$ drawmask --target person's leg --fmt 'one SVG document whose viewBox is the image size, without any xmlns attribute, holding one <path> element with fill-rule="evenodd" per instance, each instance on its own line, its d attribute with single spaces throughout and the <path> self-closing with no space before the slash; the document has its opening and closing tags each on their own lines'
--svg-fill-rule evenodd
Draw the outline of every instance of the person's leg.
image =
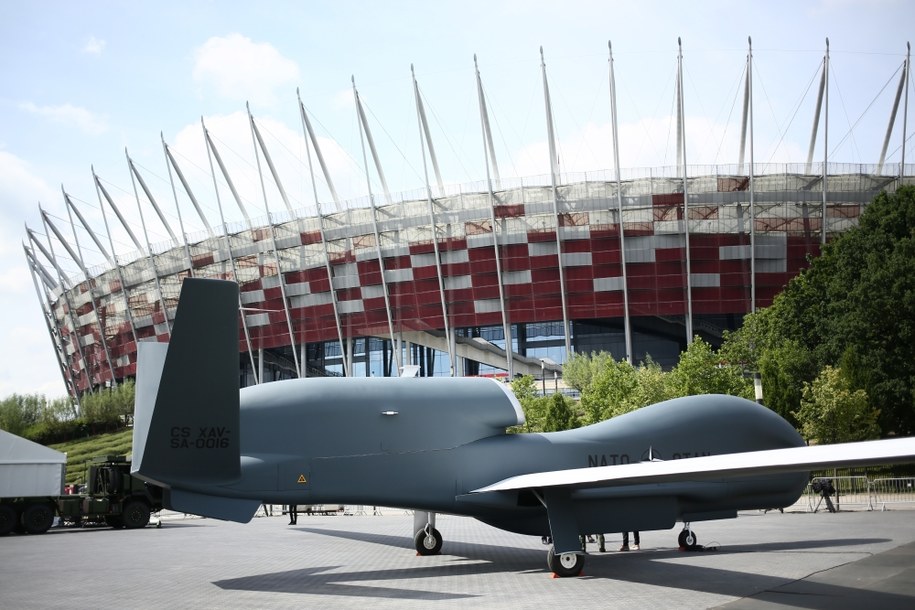
<svg viewBox="0 0 915 610">
<path fill-rule="evenodd" d="M 638 531 L 634 531 L 633 534 L 633 544 L 634 542 L 632 549 L 635 550 L 639 550 L 640 548 L 640 535 Z"/>
<path fill-rule="evenodd" d="M 628 551 L 629 549 L 629 544 L 628 546 L 629 538 L 629 532 L 623 532 L 622 534 L 623 538 L 622 545 L 620 549 L 620 551 Z"/>
</svg>

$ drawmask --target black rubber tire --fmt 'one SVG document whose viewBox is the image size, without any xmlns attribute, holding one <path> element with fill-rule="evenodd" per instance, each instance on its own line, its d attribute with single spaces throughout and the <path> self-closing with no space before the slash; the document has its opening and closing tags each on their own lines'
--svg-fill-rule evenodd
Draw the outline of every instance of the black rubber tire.
<svg viewBox="0 0 915 610">
<path fill-rule="evenodd" d="M 694 532 L 690 529 L 683 529 L 678 536 L 678 543 L 681 548 L 688 548 L 696 546 L 698 541 L 697 537 Z"/>
<path fill-rule="evenodd" d="M 7 504 L 2 504 L 0 507 L 0 536 L 4 536 L 10 534 L 16 528 L 19 521 L 19 514 L 14 506 Z"/>
<path fill-rule="evenodd" d="M 571 577 L 578 576 L 582 573 L 585 561 L 584 554 L 569 553 L 557 555 L 553 547 L 548 551 L 547 564 L 551 572 L 558 577 Z"/>
<path fill-rule="evenodd" d="M 128 529 L 136 529 L 145 527 L 149 523 L 150 517 L 150 510 L 148 504 L 141 500 L 128 500 L 123 507 L 121 518 L 124 527 Z"/>
<path fill-rule="evenodd" d="M 425 529 L 419 530 L 414 537 L 414 542 L 417 553 L 422 556 L 440 555 L 443 544 L 443 538 L 440 532 L 436 528 L 431 528 L 431 536 L 428 536 Z"/>
<path fill-rule="evenodd" d="M 53 509 L 49 504 L 30 504 L 22 513 L 21 521 L 24 531 L 29 534 L 43 534 L 47 532 L 53 524 L 54 514 Z"/>
<path fill-rule="evenodd" d="M 124 523 L 122 517 L 119 515 L 106 515 L 105 520 L 106 524 L 111 527 L 117 529 L 124 528 Z"/>
</svg>

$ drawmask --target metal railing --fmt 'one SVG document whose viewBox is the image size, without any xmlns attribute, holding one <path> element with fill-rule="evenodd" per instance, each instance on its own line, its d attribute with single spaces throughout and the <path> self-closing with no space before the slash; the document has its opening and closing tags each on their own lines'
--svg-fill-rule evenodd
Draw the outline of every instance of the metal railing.
<svg viewBox="0 0 915 610">
<path fill-rule="evenodd" d="M 803 496 L 796 505 L 806 505 L 807 512 L 817 512 L 821 507 L 828 510 L 831 505 L 836 511 L 841 509 L 888 510 L 888 505 L 911 505 L 915 508 L 915 477 L 901 477 L 869 479 L 865 476 L 832 476 L 814 477 L 808 484 Z M 831 484 L 829 492 L 823 491 Z"/>
<path fill-rule="evenodd" d="M 871 480 L 872 506 L 881 510 L 887 510 L 887 504 L 915 504 L 915 477 L 899 477 L 897 478 L 883 478 Z"/>
</svg>

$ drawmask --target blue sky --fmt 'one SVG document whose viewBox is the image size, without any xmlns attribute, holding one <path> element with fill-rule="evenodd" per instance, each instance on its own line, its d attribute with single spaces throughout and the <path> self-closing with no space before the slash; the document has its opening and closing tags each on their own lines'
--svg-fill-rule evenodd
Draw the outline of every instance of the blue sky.
<svg viewBox="0 0 915 610">
<path fill-rule="evenodd" d="M 38 203 L 64 228 L 67 216 L 60 190 L 63 185 L 95 227 L 103 227 L 89 166 L 93 167 L 133 223 L 139 221 L 124 149 L 132 156 L 175 227 L 174 204 L 161 149 L 160 133 L 175 151 L 212 223 L 218 222 L 200 127 L 201 116 L 214 136 L 253 218 L 266 215 L 244 110 L 248 102 L 296 208 L 314 209 L 296 100 L 297 87 L 318 132 L 338 190 L 346 198 L 364 197 L 367 192 L 350 78 L 355 79 L 393 192 L 425 188 L 410 71 L 414 64 L 445 182 L 459 184 L 485 179 L 472 56 L 478 55 L 502 176 L 530 176 L 549 172 L 539 50 L 544 49 L 563 172 L 611 170 L 607 41 L 613 41 L 620 125 L 620 162 L 623 168 L 664 167 L 675 163 L 672 120 L 678 37 L 682 36 L 689 164 L 737 163 L 742 80 L 749 36 L 753 37 L 756 162 L 805 162 L 826 38 L 830 37 L 830 161 L 876 163 L 915 15 L 915 4 L 902 0 L 844 0 L 741 2 L 582 1 L 324 2 L 86 1 L 0 2 L 0 311 L 4 315 L 0 331 L 0 398 L 16 391 L 63 395 L 64 389 L 23 254 L 24 223 L 43 234 Z M 899 162 L 902 131 L 896 126 L 887 161 Z M 122 254 L 134 250 L 122 231 L 115 231 L 116 247 Z M 152 243 L 168 235 L 146 215 Z M 101 264 L 101 255 L 88 249 L 89 264 Z M 915 148 L 910 140 L 906 160 L 915 161 Z M 823 158 L 821 134 L 814 159 Z"/>
</svg>

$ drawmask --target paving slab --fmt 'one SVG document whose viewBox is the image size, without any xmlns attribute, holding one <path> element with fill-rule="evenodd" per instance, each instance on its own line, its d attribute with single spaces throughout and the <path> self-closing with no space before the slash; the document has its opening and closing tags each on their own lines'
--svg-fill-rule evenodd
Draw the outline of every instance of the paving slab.
<svg viewBox="0 0 915 610">
<path fill-rule="evenodd" d="M 606 554 L 590 544 L 583 577 L 553 579 L 546 568 L 546 549 L 538 538 L 509 534 L 467 518 L 440 515 L 436 524 L 446 540 L 441 556 L 417 557 L 411 542 L 412 515 L 387 508 L 379 516 L 301 516 L 294 527 L 283 516 L 259 517 L 244 525 L 197 518 L 164 518 L 162 527 L 137 530 L 57 529 L 40 536 L 12 535 L 0 539 L 0 608 L 270 608 L 335 607 L 408 608 L 542 608 L 550 606 L 679 609 L 722 607 L 730 609 L 801 608 L 915 608 L 915 511 L 813 513 L 745 512 L 736 519 L 693 524 L 704 552 L 682 552 L 675 546 L 678 530 L 642 532 L 640 551 L 618 552 L 622 536 L 608 533 Z"/>
</svg>

